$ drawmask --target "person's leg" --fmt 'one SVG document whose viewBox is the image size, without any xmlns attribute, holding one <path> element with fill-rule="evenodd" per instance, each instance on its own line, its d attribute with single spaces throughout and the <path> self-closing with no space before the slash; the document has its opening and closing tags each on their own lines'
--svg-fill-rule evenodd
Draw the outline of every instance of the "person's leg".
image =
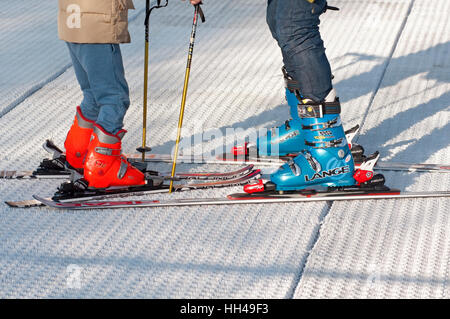
<svg viewBox="0 0 450 319">
<path fill-rule="evenodd" d="M 77 56 L 73 49 L 77 45 L 67 42 L 67 44 L 76 76 L 83 93 L 83 100 L 81 106 L 76 107 L 76 112 L 73 123 L 68 132 L 64 143 L 66 156 L 65 157 L 70 167 L 77 169 L 82 169 L 84 164 L 83 163 L 91 137 L 93 130 L 95 121 L 98 115 L 99 109 L 90 86 L 87 74 L 77 57 Z"/>
<path fill-rule="evenodd" d="M 124 116 L 130 104 L 129 95 L 129 90 L 125 75 L 120 48 L 118 44 L 75 44 L 72 49 L 81 66 L 87 75 L 90 90 L 99 108 L 98 116 L 95 122 L 109 133 L 115 134 L 122 129 Z"/>
<path fill-rule="evenodd" d="M 317 185 L 334 187 L 355 185 L 353 160 L 340 119 L 341 106 L 332 87 L 332 76 L 329 62 L 325 54 L 325 48 L 319 32 L 319 17 L 326 7 L 326 0 L 315 0 L 314 4 L 306 0 L 281 0 L 268 2 L 268 24 L 282 51 L 286 72 L 288 86 L 286 91 L 288 103 L 291 107 L 291 115 L 294 119 L 290 123 L 299 123 L 290 127 L 298 127 L 298 135 L 304 141 L 296 146 L 304 148 L 298 156 L 270 176 L 271 182 L 275 189 L 281 191 L 289 191 L 302 189 Z M 275 4 L 276 8 L 270 7 Z"/>
<path fill-rule="evenodd" d="M 262 156 L 274 156 L 287 155 L 293 153 L 297 153 L 303 149 L 304 145 L 302 142 L 305 138 L 300 134 L 301 130 L 301 124 L 298 118 L 297 106 L 299 102 L 297 96 L 286 87 L 286 99 L 289 105 L 291 118 L 281 125 L 268 130 L 266 134 L 259 136 L 256 145 L 257 155 Z M 278 42 L 278 16 L 277 12 L 279 5 L 279 3 L 286 0 L 268 0 L 267 5 L 266 21 L 273 36 Z M 242 154 L 244 151 L 248 156 L 252 151 L 255 145 L 248 143 L 243 147 L 237 147 L 232 150 L 234 155 Z M 294 81 L 290 75 L 286 72 L 283 66 L 283 75 L 286 83 L 290 81 Z"/>
<path fill-rule="evenodd" d="M 131 165 L 121 153 L 123 135 L 127 132 L 122 129 L 124 116 L 130 104 L 128 87 L 125 77 L 119 44 L 80 44 L 72 46 L 72 51 L 87 75 L 90 89 L 99 108 L 98 114 L 87 149 L 84 162 L 84 178 L 87 183 L 82 183 L 86 186 L 93 188 L 105 188 L 113 186 L 136 186 L 145 184 L 145 175 L 140 171 Z"/>
<path fill-rule="evenodd" d="M 323 101 L 332 88 L 330 65 L 325 53 L 324 45 L 319 32 L 320 16 L 326 5 L 326 0 L 316 0 L 315 3 L 310 3 L 306 0 L 293 0 L 273 1 L 274 3 L 269 2 L 269 10 L 275 14 L 275 22 L 270 23 L 272 32 L 282 51 L 283 59 L 287 72 L 294 80 L 298 82 L 302 96 L 317 101 Z M 271 5 L 276 5 L 276 8 L 270 8 Z"/>
<path fill-rule="evenodd" d="M 84 44 L 78 44 L 66 42 L 68 47 L 75 73 L 77 79 L 81 89 L 83 93 L 83 99 L 80 105 L 82 114 L 89 120 L 96 121 L 99 113 L 100 109 L 95 99 L 93 91 L 91 89 L 87 72 L 80 63 L 78 53 L 80 50 L 77 49 L 77 47 Z"/>
<path fill-rule="evenodd" d="M 276 14 L 277 4 L 280 0 L 268 0 L 266 16 L 266 21 L 268 25 L 273 37 L 277 40 L 276 25 Z"/>
</svg>

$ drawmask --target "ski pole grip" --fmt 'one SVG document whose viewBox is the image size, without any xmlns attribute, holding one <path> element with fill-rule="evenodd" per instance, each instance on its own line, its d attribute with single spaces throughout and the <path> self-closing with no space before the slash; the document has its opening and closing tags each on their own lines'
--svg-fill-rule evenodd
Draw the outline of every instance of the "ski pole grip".
<svg viewBox="0 0 450 319">
<path fill-rule="evenodd" d="M 163 8 L 167 6 L 168 6 L 168 0 L 166 0 L 164 5 L 161 5 L 161 0 L 157 0 L 156 6 L 150 7 L 150 0 L 146 0 L 146 15 L 144 25 L 146 26 L 150 25 L 149 24 L 150 15 L 154 8 L 155 9 Z"/>
</svg>

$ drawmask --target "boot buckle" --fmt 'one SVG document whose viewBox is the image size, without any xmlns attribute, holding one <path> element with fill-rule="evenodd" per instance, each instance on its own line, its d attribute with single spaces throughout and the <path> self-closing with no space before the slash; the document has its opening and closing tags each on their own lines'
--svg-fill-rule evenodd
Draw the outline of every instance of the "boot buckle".
<svg viewBox="0 0 450 319">
<path fill-rule="evenodd" d="M 319 173 L 322 169 L 320 164 L 317 159 L 312 156 L 308 151 L 304 150 L 299 154 L 303 155 L 308 162 L 312 169 L 317 173 Z"/>
<path fill-rule="evenodd" d="M 300 176 L 301 174 L 301 169 L 292 159 L 287 162 L 287 163 L 292 172 L 295 176 Z"/>
<path fill-rule="evenodd" d="M 316 123 L 309 125 L 302 125 L 302 129 L 307 130 L 316 131 L 323 130 L 325 129 L 338 127 L 342 125 L 340 118 L 341 117 L 336 117 L 336 118 L 326 122 L 322 123 Z"/>
<path fill-rule="evenodd" d="M 128 163 L 122 159 L 120 165 L 117 177 L 119 178 L 117 179 L 122 179 L 125 175 L 128 169 Z"/>
<path fill-rule="evenodd" d="M 102 155 L 111 156 L 120 156 L 121 154 L 121 150 L 119 149 L 114 149 L 102 147 L 96 147 L 95 150 L 95 152 Z"/>
</svg>

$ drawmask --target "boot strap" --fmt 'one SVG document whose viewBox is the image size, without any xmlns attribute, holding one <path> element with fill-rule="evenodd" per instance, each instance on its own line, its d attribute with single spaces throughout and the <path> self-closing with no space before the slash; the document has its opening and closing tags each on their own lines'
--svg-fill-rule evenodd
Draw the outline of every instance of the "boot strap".
<svg viewBox="0 0 450 319">
<path fill-rule="evenodd" d="M 96 153 L 109 156 L 120 156 L 121 154 L 121 149 L 114 149 L 102 147 L 96 147 L 95 150 Z"/>
<path fill-rule="evenodd" d="M 298 81 L 296 81 L 290 76 L 288 74 L 285 67 L 284 66 L 282 67 L 282 71 L 284 78 L 285 84 L 285 88 L 292 92 L 299 91 L 300 89 Z"/>
<path fill-rule="evenodd" d="M 305 140 L 305 145 L 310 146 L 316 149 L 320 149 L 333 148 L 343 146 L 344 138 L 340 138 L 340 139 L 329 141 L 314 142 L 310 142 Z"/>
<path fill-rule="evenodd" d="M 313 103 L 309 102 L 306 104 L 298 104 L 298 114 L 300 118 L 321 118 L 325 115 L 334 114 L 341 114 L 341 106 L 338 98 L 333 102 L 325 102 Z"/>
<path fill-rule="evenodd" d="M 307 130 L 317 131 L 341 126 L 342 124 L 340 120 L 340 117 L 336 117 L 336 118 L 326 122 L 321 123 L 317 123 L 309 125 L 302 125 L 302 129 Z"/>
</svg>

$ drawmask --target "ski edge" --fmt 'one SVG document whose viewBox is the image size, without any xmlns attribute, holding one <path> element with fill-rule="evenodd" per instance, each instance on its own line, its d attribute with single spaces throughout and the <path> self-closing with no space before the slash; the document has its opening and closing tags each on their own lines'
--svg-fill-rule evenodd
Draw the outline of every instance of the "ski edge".
<svg viewBox="0 0 450 319">
<path fill-rule="evenodd" d="M 218 180 L 222 180 L 231 179 L 239 176 L 243 176 L 254 168 L 254 164 L 245 163 L 248 165 L 233 171 L 221 172 L 191 172 L 184 172 L 178 173 L 174 176 L 174 180 Z M 44 179 L 66 179 L 70 178 L 71 174 L 70 172 L 66 172 L 59 174 L 34 174 L 34 171 L 29 170 L 23 171 L 8 171 L 4 170 L 0 172 L 0 179 L 21 180 L 25 180 L 29 179 L 33 180 Z M 160 178 L 170 180 L 171 178 L 170 173 L 161 173 L 161 175 L 155 175 L 154 178 Z"/>
<path fill-rule="evenodd" d="M 441 198 L 450 197 L 450 191 L 422 192 L 402 192 L 399 190 L 391 190 L 391 193 L 349 195 L 327 196 L 307 196 L 294 198 L 290 197 L 282 198 L 270 198 L 232 199 L 233 193 L 224 198 L 204 198 L 196 199 L 194 198 L 162 201 L 158 200 L 139 200 L 117 201 L 101 201 L 70 203 L 61 203 L 50 201 L 37 195 L 33 195 L 34 198 L 47 206 L 60 209 L 77 210 L 97 209 L 138 208 L 148 208 L 186 206 L 226 205 L 245 204 L 258 204 L 277 203 L 300 202 L 335 201 L 352 200 L 370 200 L 393 199 L 430 198 Z"/>
<path fill-rule="evenodd" d="M 179 163 L 196 164 L 210 164 L 233 165 L 242 165 L 251 164 L 261 166 L 278 166 L 284 164 L 286 161 L 281 158 L 275 158 L 266 157 L 246 159 L 244 158 L 240 158 L 224 160 L 219 157 L 211 157 L 211 158 L 199 156 L 180 155 L 178 159 Z M 417 163 L 379 161 L 375 167 L 375 170 L 398 171 L 423 172 L 429 172 L 450 173 L 450 164 Z M 169 154 L 151 154 L 146 158 L 145 162 L 164 162 L 171 163 L 173 160 Z M 130 162 L 139 161 L 137 157 L 132 154 L 128 154 Z"/>
<path fill-rule="evenodd" d="M 149 190 L 132 190 L 129 192 L 110 194 L 87 196 L 68 199 L 64 199 L 58 202 L 54 201 L 49 198 L 44 198 L 37 195 L 40 199 L 39 200 L 5 201 L 8 206 L 14 208 L 24 208 L 37 207 L 41 206 L 42 200 L 65 204 L 84 203 L 92 201 L 96 201 L 133 196 L 141 196 L 165 193 L 170 192 L 167 184 L 164 188 Z M 174 185 L 175 190 L 178 192 L 190 190 L 210 188 L 215 188 L 235 186 L 241 185 L 251 180 L 261 176 L 261 170 L 251 170 L 244 175 L 236 177 L 232 179 L 220 179 L 209 181 L 202 180 L 202 183 L 187 183 Z"/>
</svg>

